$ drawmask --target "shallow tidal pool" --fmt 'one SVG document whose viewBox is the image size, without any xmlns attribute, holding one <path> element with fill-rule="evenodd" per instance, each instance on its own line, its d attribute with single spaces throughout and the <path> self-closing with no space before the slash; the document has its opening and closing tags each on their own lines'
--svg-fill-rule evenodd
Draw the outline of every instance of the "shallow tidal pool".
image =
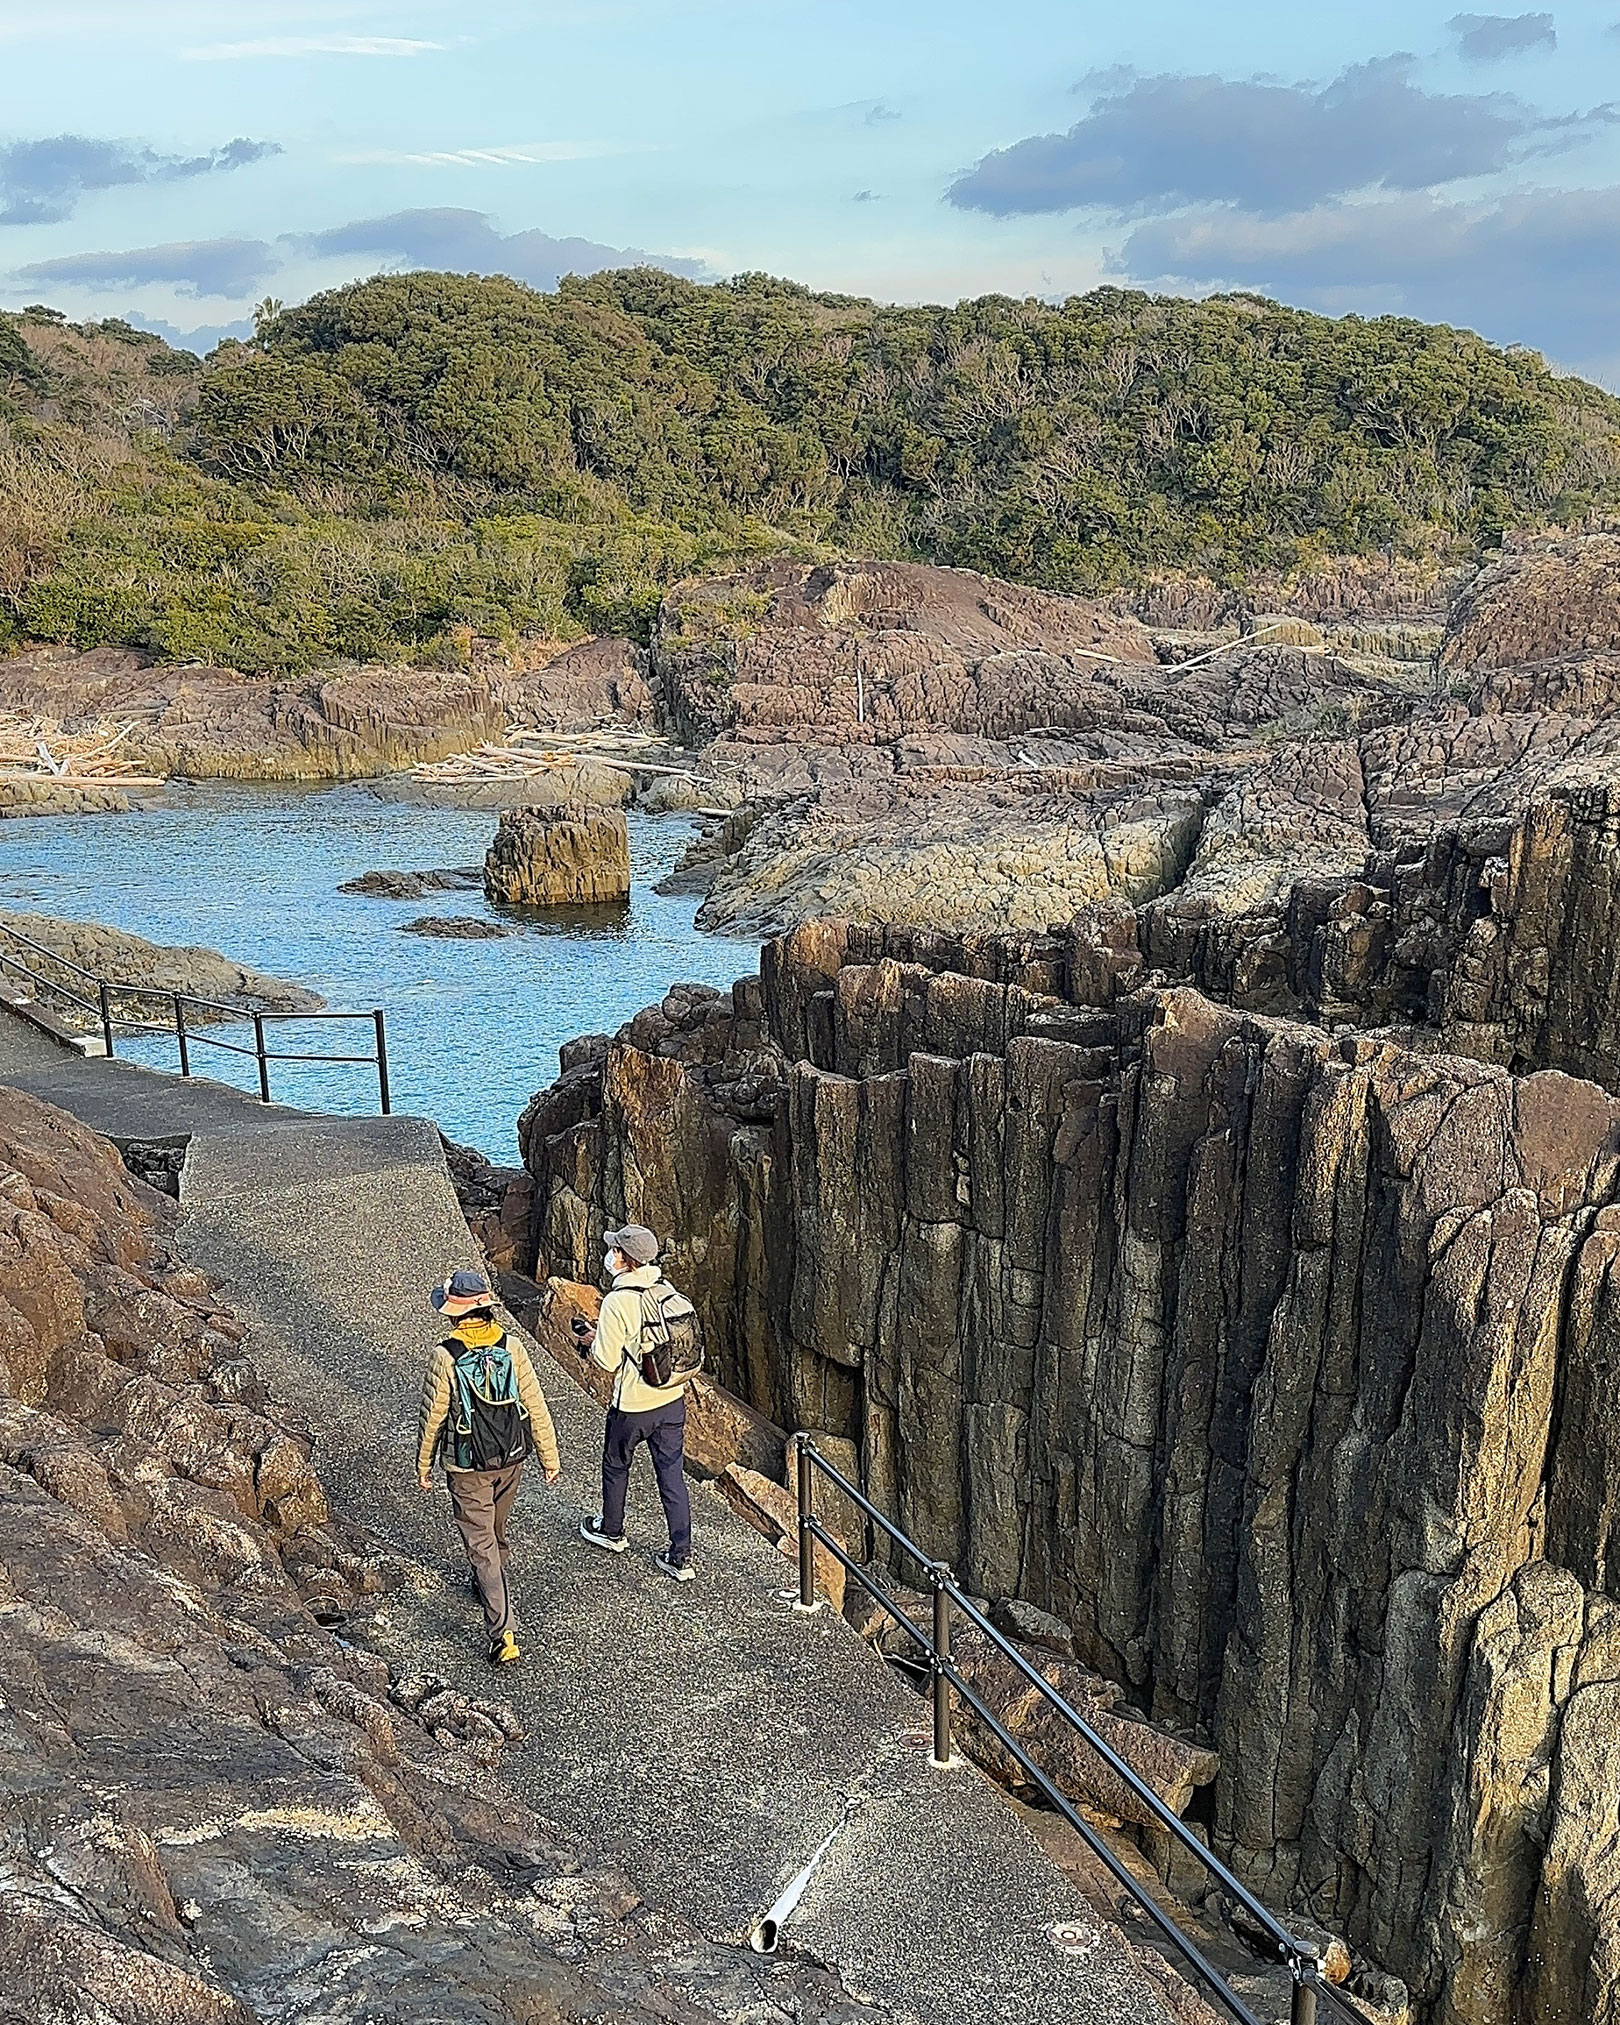
<svg viewBox="0 0 1620 2025">
<path fill-rule="evenodd" d="M 394 1110 L 432 1116 L 447 1134 L 502 1161 L 516 1160 L 515 1120 L 531 1094 L 555 1078 L 559 1044 L 577 1034 L 612 1030 L 679 979 L 724 987 L 757 966 L 757 946 L 696 931 L 694 897 L 659 897 L 651 886 L 672 868 L 695 827 L 690 818 L 629 815 L 633 894 L 625 909 L 523 914 L 489 907 L 478 890 L 435 891 L 404 901 L 345 895 L 337 887 L 369 870 L 479 866 L 499 820 L 493 812 L 427 808 L 382 799 L 361 785 L 314 788 L 172 783 L 163 804 L 123 817 L 33 818 L 0 822 L 0 906 L 103 922 L 165 944 L 202 944 L 319 992 L 334 1009 L 385 1012 Z M 358 1114 L 376 1110 L 374 1069 L 274 1063 L 271 1095 L 284 1102 Z M 328 1052 L 369 1050 L 368 1027 L 275 1022 L 272 1045 Z M 513 931 L 501 940 L 444 940 L 402 932 L 405 924 L 427 915 L 494 919 Z M 256 1090 L 255 1063 L 199 1044 L 192 1069 Z M 119 1053 L 164 1067 L 176 1065 L 172 1039 L 120 1039 Z M 251 1037 L 234 1027 L 214 1030 L 235 1040 Z"/>
</svg>

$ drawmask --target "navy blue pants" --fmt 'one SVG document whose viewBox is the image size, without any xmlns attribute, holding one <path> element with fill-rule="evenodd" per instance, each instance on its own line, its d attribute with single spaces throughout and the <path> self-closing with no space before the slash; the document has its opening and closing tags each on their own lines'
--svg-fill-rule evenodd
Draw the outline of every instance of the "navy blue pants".
<svg viewBox="0 0 1620 2025">
<path fill-rule="evenodd" d="M 670 1532 L 670 1559 L 680 1565 L 689 1560 L 691 1543 L 690 1500 L 683 1469 L 683 1448 L 687 1406 L 683 1398 L 661 1408 L 637 1412 L 609 1411 L 606 1425 L 603 1456 L 602 1531 L 613 1537 L 623 1534 L 626 1496 L 633 1455 L 641 1442 L 646 1441 L 654 1464 L 659 1495 Z"/>
</svg>

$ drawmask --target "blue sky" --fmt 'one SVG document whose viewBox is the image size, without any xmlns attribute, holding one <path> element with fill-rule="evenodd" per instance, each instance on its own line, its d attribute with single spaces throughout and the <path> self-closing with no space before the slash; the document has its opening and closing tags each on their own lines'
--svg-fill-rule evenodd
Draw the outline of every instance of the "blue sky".
<svg viewBox="0 0 1620 2025">
<path fill-rule="evenodd" d="M 577 4 L 219 0 L 0 0 L 0 303 L 49 302 L 77 317 L 119 315 L 211 341 L 267 292 L 289 301 L 355 276 L 410 264 L 512 272 L 535 282 L 639 254 L 701 276 L 762 268 L 815 285 L 897 301 L 948 300 L 987 291 L 1058 296 L 1114 280 L 1186 293 L 1249 286 L 1332 312 L 1397 310 L 1464 324 L 1620 386 L 1620 0 L 1493 13 L 1363 4 L 967 4 L 967 0 L 575 0 Z"/>
</svg>

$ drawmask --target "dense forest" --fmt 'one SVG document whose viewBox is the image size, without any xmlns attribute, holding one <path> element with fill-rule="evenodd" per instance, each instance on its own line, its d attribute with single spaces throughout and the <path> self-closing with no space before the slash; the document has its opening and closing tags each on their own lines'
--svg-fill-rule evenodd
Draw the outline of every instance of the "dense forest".
<svg viewBox="0 0 1620 2025">
<path fill-rule="evenodd" d="M 1438 561 L 1493 542 L 1504 529 L 1574 521 L 1620 495 L 1620 400 L 1466 333 L 1400 318 L 1330 320 L 1242 294 L 1196 302 L 1107 288 L 1057 305 L 990 297 L 951 308 L 889 308 L 756 275 L 706 287 L 640 268 L 567 281 L 547 296 L 508 280 L 425 273 L 377 278 L 262 314 L 254 342 L 224 344 L 204 363 L 118 321 L 73 326 L 45 307 L 0 319 L 0 642 L 121 643 L 253 669 L 298 669 L 339 658 L 465 659 L 479 640 L 646 628 L 664 586 L 683 575 L 764 551 L 928 557 L 1062 589 L 1093 591 L 1187 570 L 1225 581 L 1313 568 L 1332 555 L 1385 553 Z"/>
</svg>

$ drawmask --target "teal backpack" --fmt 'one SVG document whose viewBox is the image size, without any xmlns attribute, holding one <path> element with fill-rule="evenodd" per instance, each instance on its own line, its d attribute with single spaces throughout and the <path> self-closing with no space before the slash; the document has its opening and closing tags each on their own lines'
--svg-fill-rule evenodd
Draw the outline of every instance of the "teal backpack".
<svg viewBox="0 0 1620 2025">
<path fill-rule="evenodd" d="M 495 1345 L 471 1349 L 450 1339 L 443 1344 L 453 1362 L 453 1391 L 451 1423 L 452 1467 L 463 1470 L 495 1470 L 523 1461 L 532 1447 L 531 1431 L 519 1397 L 517 1382 L 507 1337 L 503 1334 Z"/>
</svg>

